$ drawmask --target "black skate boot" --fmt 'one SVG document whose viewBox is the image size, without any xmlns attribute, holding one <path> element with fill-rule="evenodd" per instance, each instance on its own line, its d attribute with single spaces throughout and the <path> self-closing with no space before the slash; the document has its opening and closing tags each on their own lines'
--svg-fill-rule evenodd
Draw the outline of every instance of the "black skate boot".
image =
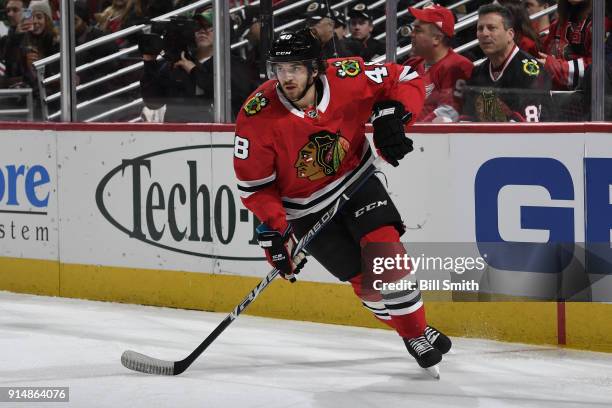
<svg viewBox="0 0 612 408">
<path fill-rule="evenodd" d="M 442 360 L 442 356 L 441 352 L 432 346 L 424 335 L 409 339 L 403 338 L 405 344 L 408 351 L 416 360 L 420 367 L 424 368 L 427 372 L 435 378 L 439 379 L 439 371 L 437 364 Z"/>
<path fill-rule="evenodd" d="M 443 354 L 446 354 L 451 349 L 452 345 L 451 339 L 438 330 L 431 326 L 426 326 L 424 331 L 424 335 L 432 346 L 434 347 Z"/>
</svg>

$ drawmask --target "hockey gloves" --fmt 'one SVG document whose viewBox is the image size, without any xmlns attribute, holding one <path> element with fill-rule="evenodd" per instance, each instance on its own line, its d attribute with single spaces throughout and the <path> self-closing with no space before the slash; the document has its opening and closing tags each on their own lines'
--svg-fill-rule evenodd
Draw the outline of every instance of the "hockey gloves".
<svg viewBox="0 0 612 408">
<path fill-rule="evenodd" d="M 273 267 L 279 270 L 282 277 L 293 283 L 296 279 L 294 275 L 299 273 L 302 268 L 307 261 L 305 253 L 301 250 L 296 254 L 293 253 L 297 240 L 288 227 L 283 235 L 278 231 L 270 229 L 266 224 L 261 224 L 256 230 L 260 246 L 265 250 L 267 260 Z"/>
<path fill-rule="evenodd" d="M 386 161 L 395 167 L 399 166 L 399 162 L 405 155 L 413 150 L 413 141 L 405 135 L 404 123 L 409 122 L 413 113 L 406 112 L 402 103 L 391 100 L 388 101 L 379 102 L 374 105 L 371 120 L 374 128 L 373 141 L 380 154 Z"/>
</svg>

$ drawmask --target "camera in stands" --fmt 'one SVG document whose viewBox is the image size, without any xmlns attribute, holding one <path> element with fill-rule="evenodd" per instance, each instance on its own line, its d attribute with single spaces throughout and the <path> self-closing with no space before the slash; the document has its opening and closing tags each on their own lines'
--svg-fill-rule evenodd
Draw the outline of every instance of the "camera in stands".
<svg viewBox="0 0 612 408">
<path fill-rule="evenodd" d="M 163 57 L 170 62 L 175 62 L 179 60 L 183 51 L 189 59 L 191 49 L 195 46 L 194 37 L 194 33 L 199 27 L 198 23 L 192 19 L 187 17 L 177 16 L 167 20 L 155 21 L 151 21 L 151 34 L 141 34 L 138 42 L 139 50 L 142 54 L 159 55 L 163 50 Z"/>
</svg>

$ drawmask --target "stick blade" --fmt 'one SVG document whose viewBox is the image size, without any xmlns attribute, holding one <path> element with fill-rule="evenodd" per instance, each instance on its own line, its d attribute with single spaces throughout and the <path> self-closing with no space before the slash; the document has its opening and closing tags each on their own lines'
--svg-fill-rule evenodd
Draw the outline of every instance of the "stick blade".
<svg viewBox="0 0 612 408">
<path fill-rule="evenodd" d="M 131 350 L 127 350 L 122 354 L 121 359 L 122 365 L 131 370 L 149 374 L 162 375 L 166 375 L 170 376 L 175 375 L 174 367 L 175 363 L 172 361 L 161 360 L 141 354 Z"/>
</svg>

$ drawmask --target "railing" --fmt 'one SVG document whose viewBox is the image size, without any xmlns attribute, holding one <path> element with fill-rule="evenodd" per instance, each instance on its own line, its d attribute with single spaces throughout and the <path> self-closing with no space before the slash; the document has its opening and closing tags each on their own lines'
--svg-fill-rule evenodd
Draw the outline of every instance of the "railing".
<svg viewBox="0 0 612 408">
<path fill-rule="evenodd" d="M 59 80 L 62 75 L 56 74 L 45 77 L 45 67 L 59 60 L 59 53 L 34 62 L 34 66 L 37 70 L 43 117 L 47 120 L 54 120 L 61 115 L 60 111 L 49 114 L 48 103 L 59 100 L 62 92 L 56 92 L 47 96 L 45 87 Z M 98 38 L 74 48 L 77 54 L 125 37 L 137 33 L 145 32 L 150 29 L 150 24 L 139 24 Z M 80 84 L 76 87 L 77 94 L 82 91 L 140 70 L 144 65 L 141 61 L 88 82 Z M 137 51 L 139 46 L 130 46 L 94 61 L 89 62 L 76 67 L 77 74 L 129 55 Z M 99 96 L 91 100 L 85 101 L 77 105 L 77 112 L 100 101 L 137 89 L 139 84 L 135 81 L 117 90 Z M 150 21 L 159 21 L 191 11 L 197 8 L 211 4 L 213 0 L 201 0 L 152 19 Z M 98 115 L 83 120 L 90 121 L 108 117 L 111 113 L 118 113 L 127 109 L 133 109 L 139 100 L 141 105 L 143 99 L 139 98 L 131 102 Z M 312 0 L 300 0 L 273 11 L 275 16 L 285 14 L 312 2 Z M 287 25 L 275 28 L 277 33 L 283 30 L 300 24 L 304 19 L 298 19 Z M 354 3 L 359 0 L 345 0 L 331 7 L 335 9 Z M 231 45 L 231 49 L 237 49 L 248 44 L 247 39 Z M 246 6 L 239 6 L 230 10 L 231 13 L 241 10 Z M 258 1 L 251 4 L 258 4 Z"/>
<path fill-rule="evenodd" d="M 25 96 L 26 102 L 26 108 L 0 109 L 0 117 L 5 116 L 10 116 L 10 117 L 22 115 L 26 116 L 28 121 L 33 121 L 34 116 L 33 107 L 33 96 L 31 88 L 21 88 L 19 89 L 0 89 L 0 99 L 14 98 L 15 97 Z"/>
<path fill-rule="evenodd" d="M 47 120 L 52 120 L 60 116 L 60 111 L 49 114 L 48 109 L 48 103 L 60 98 L 61 93 L 57 92 L 46 97 L 46 86 L 60 79 L 60 73 L 45 78 L 45 67 L 59 60 L 59 53 L 53 55 L 37 61 L 33 65 L 37 71 L 43 116 Z M 136 33 L 144 32 L 151 27 L 147 24 L 139 24 L 98 38 L 83 44 L 75 48 L 75 55 L 105 44 L 106 44 Z M 113 61 L 137 51 L 138 46 L 131 46 L 97 60 L 76 67 L 77 74 L 108 62 Z M 142 61 L 106 76 L 87 83 L 81 84 L 76 88 L 77 93 L 91 87 L 138 70 L 143 66 Z M 212 4 L 212 0 L 200 0 L 191 4 L 157 17 L 151 19 L 151 21 L 159 21 L 191 11 L 199 7 Z M 86 101 L 77 105 L 77 111 L 96 102 L 102 101 L 122 93 L 138 88 L 138 82 L 134 82 L 121 88 L 120 92 L 114 91 L 95 98 L 95 102 Z M 122 106 L 134 107 L 131 103 Z M 85 121 L 92 119 L 88 117 Z M 116 113 L 115 109 L 111 109 Z"/>
<path fill-rule="evenodd" d="M 38 72 L 39 86 L 43 117 L 48 120 L 54 120 L 60 116 L 60 111 L 49 114 L 47 104 L 60 100 L 61 92 L 55 92 L 47 96 L 46 91 L 46 86 L 60 79 L 60 73 L 44 78 L 45 67 L 59 60 L 59 53 L 35 62 L 34 66 Z M 140 24 L 112 33 L 76 47 L 75 52 L 79 53 L 136 33 L 144 32 L 151 28 L 149 24 Z M 129 65 L 85 83 L 79 84 L 76 88 L 77 93 L 84 91 L 141 70 L 144 65 L 141 60 L 133 64 Z M 78 104 L 76 108 L 78 112 L 86 108 L 113 97 L 137 90 L 139 86 L 139 81 L 134 81 L 119 88 Z M 76 68 L 77 74 L 129 55 L 137 51 L 138 46 L 131 46 L 94 61 L 83 64 Z M 103 119 L 126 110 L 135 108 L 143 104 L 141 97 L 88 118 L 83 118 L 84 121 L 93 121 Z M 159 21 L 188 12 L 202 6 L 211 4 L 213 0 L 201 0 L 150 20 Z M 475 25 L 478 18 L 476 13 L 470 13 L 456 23 L 455 32 L 463 30 Z M 273 11 L 275 16 L 284 14 L 310 3 L 313 0 L 299 0 Z M 474 40 L 455 48 L 455 52 L 464 52 L 477 46 L 478 42 Z M 276 33 L 286 29 L 294 27 L 302 23 L 304 19 L 298 19 L 274 29 Z M 556 11 L 556 5 L 531 16 L 532 20 Z M 359 0 L 345 0 L 331 6 L 332 10 L 348 6 Z M 411 51 L 412 45 L 398 48 L 397 57 L 403 57 Z M 453 9 L 466 4 L 474 0 L 459 0 L 447 8 Z M 237 49 L 249 43 L 246 39 L 230 45 L 231 49 Z M 386 1 L 379 1 L 372 4 L 369 9 L 375 9 L 384 5 Z M 421 7 L 427 4 L 430 0 L 416 2 L 415 7 Z M 374 19 L 373 24 L 379 24 L 385 21 L 385 17 Z M 408 9 L 397 12 L 397 16 L 401 17 L 408 13 Z M 229 11 L 235 12 L 240 10 L 247 6 L 238 6 Z M 374 62 L 385 61 L 385 55 L 376 58 Z M 382 33 L 375 38 L 384 39 L 387 33 Z M 253 4 L 259 4 L 256 0 Z"/>
<path fill-rule="evenodd" d="M 39 80 L 39 87 L 43 116 L 44 120 L 54 120 L 60 116 L 60 111 L 49 113 L 48 104 L 60 99 L 61 93 L 57 92 L 47 96 L 46 87 L 60 79 L 61 73 L 45 77 L 45 69 L 48 65 L 59 61 L 59 53 L 34 62 L 34 66 L 37 71 Z M 145 32 L 150 29 L 150 24 L 139 24 L 101 37 L 81 45 L 75 48 L 75 55 L 80 53 L 137 33 Z M 105 83 L 142 69 L 143 63 L 139 62 L 125 67 L 114 72 L 88 82 L 80 84 L 76 87 L 77 93 Z M 134 53 L 138 50 L 138 46 L 134 45 L 120 50 L 97 60 L 76 67 L 76 73 L 78 74 L 91 69 Z M 132 91 L 138 88 L 138 82 L 132 82 L 126 86 L 84 102 L 77 104 L 77 112 L 96 103 L 121 94 Z M 192 4 L 151 19 L 151 21 L 158 21 L 183 14 L 203 6 L 210 5 L 213 0 L 199 0 Z M 311 2 L 313 0 L 301 0 L 274 11 L 275 16 L 285 14 Z M 86 118 L 85 121 L 90 121 L 108 117 L 109 115 L 122 112 L 121 107 L 117 107 L 94 117 Z M 335 9 L 354 3 L 359 0 L 345 0 L 331 7 Z M 142 105 L 142 99 L 136 99 L 135 101 L 122 105 L 123 109 L 133 109 L 138 100 Z M 246 45 L 249 41 L 243 40 L 231 45 L 232 50 Z M 300 24 L 302 20 L 296 20 L 286 27 L 291 27 Z M 230 10 L 231 13 L 241 10 L 246 6 L 239 6 Z M 277 27 L 274 32 L 280 32 L 284 27 Z M 251 4 L 258 4 L 258 1 Z"/>
</svg>

